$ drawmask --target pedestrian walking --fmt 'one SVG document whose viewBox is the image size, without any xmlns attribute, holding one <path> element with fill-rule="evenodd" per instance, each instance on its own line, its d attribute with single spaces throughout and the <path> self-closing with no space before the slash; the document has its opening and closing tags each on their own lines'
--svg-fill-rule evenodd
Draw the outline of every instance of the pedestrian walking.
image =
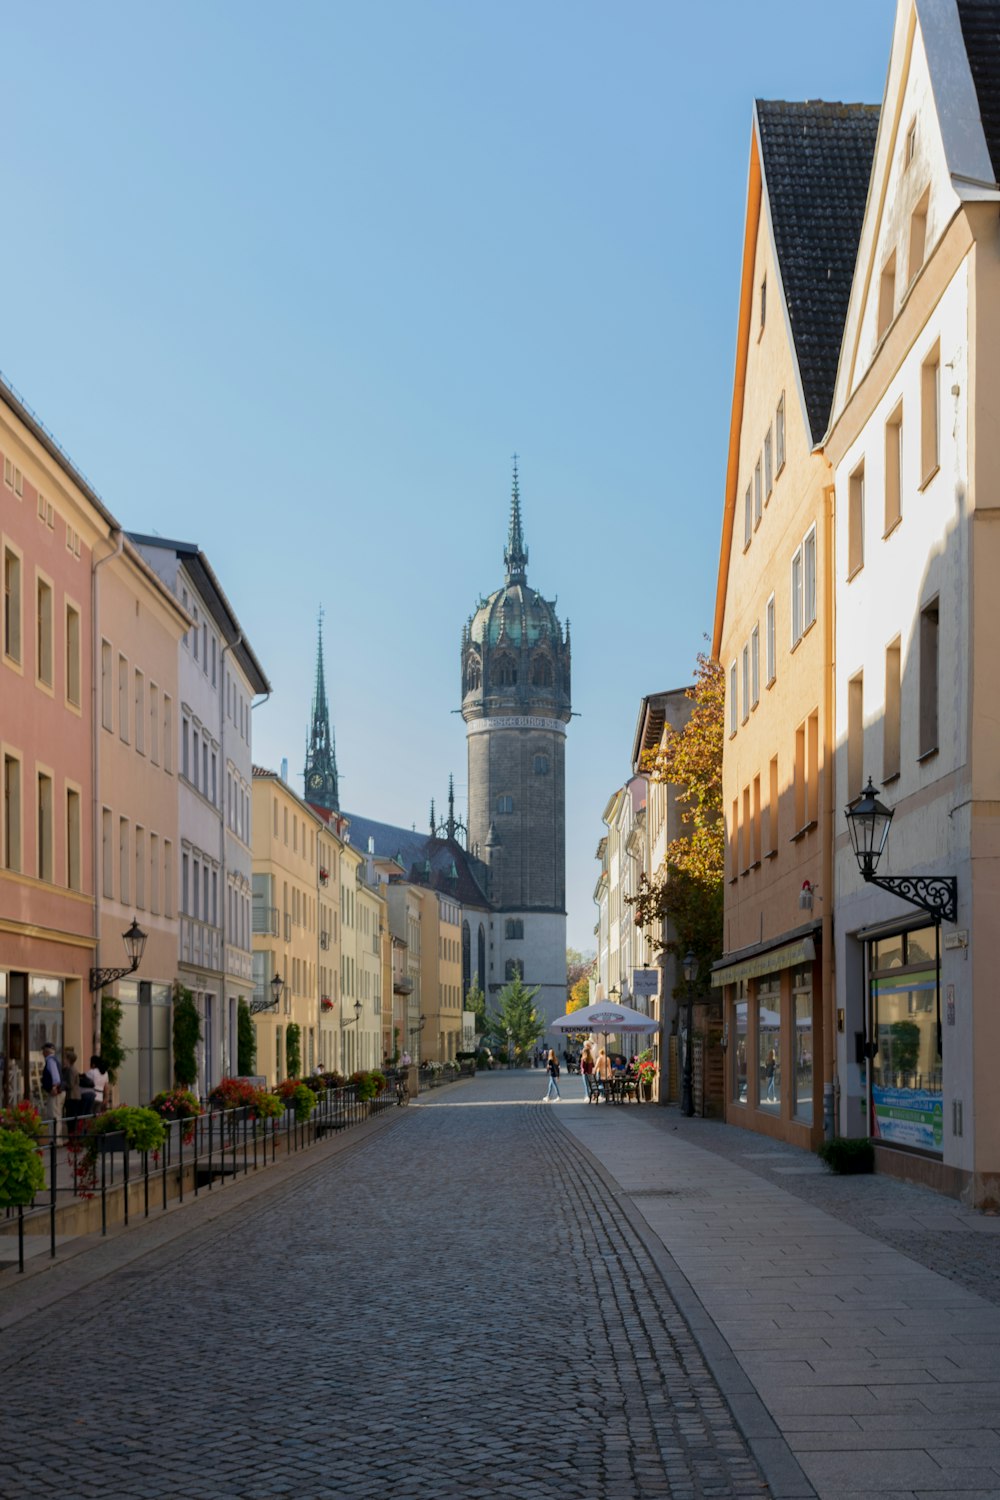
<svg viewBox="0 0 1000 1500">
<path fill-rule="evenodd" d="M 546 1065 L 549 1077 L 548 1090 L 542 1102 L 548 1102 L 555 1097 L 558 1101 L 561 1097 L 557 1081 L 560 1073 L 559 1063 L 554 1050 L 549 1049 Z"/>
<path fill-rule="evenodd" d="M 45 1042 L 42 1049 L 44 1061 L 40 1081 L 40 1085 L 44 1100 L 43 1107 L 44 1118 L 53 1123 L 53 1133 L 57 1138 L 60 1134 L 65 1104 L 62 1071 L 56 1055 L 55 1046 L 50 1042 Z"/>
<path fill-rule="evenodd" d="M 601 1048 L 595 1065 L 595 1072 L 597 1076 L 600 1089 L 606 1102 L 610 1101 L 608 1085 L 612 1077 L 612 1069 L 611 1062 L 604 1048 Z"/>
<path fill-rule="evenodd" d="M 580 1071 L 583 1082 L 584 1097 L 589 1100 L 590 1094 L 589 1078 L 594 1074 L 594 1060 L 589 1042 L 584 1045 L 580 1061 Z"/>
<path fill-rule="evenodd" d="M 83 1111 L 83 1104 L 79 1070 L 77 1066 L 77 1055 L 74 1047 L 66 1047 L 63 1054 L 62 1075 L 65 1095 L 64 1118 L 68 1122 L 67 1130 L 71 1137 L 75 1134 L 78 1120 Z"/>
<path fill-rule="evenodd" d="M 775 1078 L 777 1061 L 775 1050 L 771 1048 L 768 1055 L 765 1071 L 767 1082 L 766 1100 L 769 1102 L 776 1102 L 775 1087 Z"/>
</svg>

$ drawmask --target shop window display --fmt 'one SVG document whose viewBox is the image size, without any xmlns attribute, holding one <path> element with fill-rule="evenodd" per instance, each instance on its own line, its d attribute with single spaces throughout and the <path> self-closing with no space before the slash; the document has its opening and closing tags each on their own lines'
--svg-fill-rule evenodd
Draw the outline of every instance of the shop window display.
<svg viewBox="0 0 1000 1500">
<path fill-rule="evenodd" d="M 780 1017 L 780 980 L 777 976 L 757 981 L 757 1018 L 759 1106 L 774 1114 L 780 1114 L 781 1096 Z"/>
<path fill-rule="evenodd" d="M 943 1151 L 942 1067 L 937 927 L 930 927 L 881 939 L 869 946 L 872 1009 L 872 1035 L 877 1049 L 871 1065 L 873 1134 L 887 1143 L 940 1155 Z"/>
</svg>

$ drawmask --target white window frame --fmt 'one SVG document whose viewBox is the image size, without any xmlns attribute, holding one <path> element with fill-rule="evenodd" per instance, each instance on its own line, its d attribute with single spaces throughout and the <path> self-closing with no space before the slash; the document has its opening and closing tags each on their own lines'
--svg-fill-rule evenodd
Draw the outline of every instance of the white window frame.
<svg viewBox="0 0 1000 1500">
<path fill-rule="evenodd" d="M 750 649 L 748 641 L 742 649 L 742 722 L 746 723 L 750 713 L 750 703 L 749 699 L 750 685 Z"/>
<path fill-rule="evenodd" d="M 791 602 L 790 617 L 791 642 L 793 650 L 798 644 L 803 635 L 803 568 L 802 549 L 800 545 L 793 555 L 791 562 L 790 595 Z"/>
<path fill-rule="evenodd" d="M 766 609 L 765 647 L 766 651 L 766 684 L 769 688 L 776 679 L 776 659 L 775 596 L 773 592 L 768 599 Z"/>
<path fill-rule="evenodd" d="M 738 725 L 737 672 L 737 663 L 735 659 L 731 662 L 729 673 L 729 730 L 730 736 L 736 736 Z"/>
<path fill-rule="evenodd" d="M 751 634 L 750 651 L 751 707 L 756 708 L 760 698 L 760 639 L 759 624 L 755 624 Z"/>
</svg>

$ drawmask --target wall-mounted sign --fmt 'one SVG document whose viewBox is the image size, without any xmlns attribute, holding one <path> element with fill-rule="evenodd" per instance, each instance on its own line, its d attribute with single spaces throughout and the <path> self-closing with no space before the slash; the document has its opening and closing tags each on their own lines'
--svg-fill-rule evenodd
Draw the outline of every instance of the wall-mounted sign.
<svg viewBox="0 0 1000 1500">
<path fill-rule="evenodd" d="M 640 968 L 632 970 L 632 996 L 655 997 L 659 992 L 659 969 Z"/>
</svg>

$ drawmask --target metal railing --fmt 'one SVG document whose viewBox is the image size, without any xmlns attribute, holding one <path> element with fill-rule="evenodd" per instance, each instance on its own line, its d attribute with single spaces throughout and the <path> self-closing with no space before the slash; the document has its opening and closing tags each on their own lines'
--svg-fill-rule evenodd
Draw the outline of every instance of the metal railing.
<svg viewBox="0 0 1000 1500">
<path fill-rule="evenodd" d="M 83 1117 L 76 1135 L 67 1131 L 76 1121 L 46 1122 L 47 1136 L 36 1147 L 45 1169 L 47 1182 L 31 1206 L 8 1208 L 0 1222 L 0 1244 L 17 1234 L 17 1271 L 24 1272 L 26 1234 L 33 1240 L 47 1237 L 49 1259 L 57 1257 L 58 1208 L 83 1200 L 100 1200 L 100 1233 L 107 1235 L 111 1200 L 120 1197 L 120 1220 L 126 1227 L 134 1217 L 148 1218 L 155 1207 L 164 1212 L 172 1198 L 180 1203 L 275 1162 L 279 1156 L 303 1150 L 331 1134 L 353 1126 L 397 1104 L 396 1072 L 388 1073 L 384 1088 L 371 1101 L 360 1101 L 352 1084 L 322 1092 L 307 1120 L 299 1120 L 290 1106 L 276 1119 L 257 1119 L 250 1109 L 208 1110 L 198 1118 L 166 1122 L 163 1148 L 157 1151 L 130 1151 L 123 1133 L 98 1136 L 93 1154 L 88 1153 L 86 1126 L 90 1117 Z"/>
</svg>

